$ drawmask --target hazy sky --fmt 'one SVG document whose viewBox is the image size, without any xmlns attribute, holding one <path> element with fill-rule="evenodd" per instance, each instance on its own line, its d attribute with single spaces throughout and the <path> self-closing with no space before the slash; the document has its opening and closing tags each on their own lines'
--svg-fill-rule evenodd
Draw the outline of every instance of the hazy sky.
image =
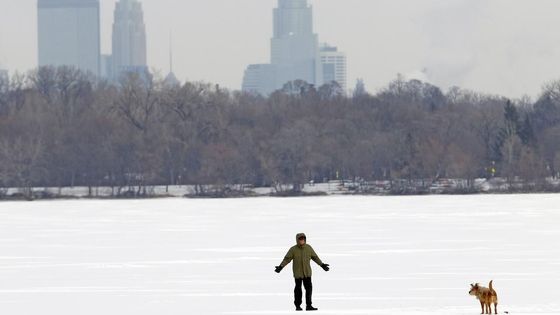
<svg viewBox="0 0 560 315">
<path fill-rule="evenodd" d="M 556 0 L 310 0 L 314 7 L 315 29 L 322 41 L 331 43 L 347 53 L 349 60 L 349 81 L 351 87 L 357 78 L 364 78 L 368 90 L 374 92 L 396 77 L 397 73 L 422 77 L 444 88 L 455 85 L 479 91 L 518 97 L 524 94 L 537 95 L 543 82 L 560 78 L 560 1 Z M 180 79 L 211 82 L 235 89 L 240 88 L 243 71 L 247 64 L 269 61 L 269 41 L 272 31 L 272 10 L 277 0 L 143 0 L 148 37 L 148 60 L 150 66 L 161 70 L 165 74 L 168 70 L 168 43 L 170 30 L 174 35 L 175 72 Z M 12 71 L 25 71 L 37 65 L 36 0 L 0 0 L 0 65 Z M 102 52 L 110 52 L 112 13 L 116 0 L 101 0 Z"/>
</svg>

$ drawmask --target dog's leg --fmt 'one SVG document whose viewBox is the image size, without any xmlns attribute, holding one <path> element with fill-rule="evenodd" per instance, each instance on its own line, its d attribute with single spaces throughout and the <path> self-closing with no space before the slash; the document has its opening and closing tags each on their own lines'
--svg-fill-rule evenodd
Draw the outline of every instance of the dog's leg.
<svg viewBox="0 0 560 315">
<path fill-rule="evenodd" d="M 480 305 L 481 303 L 482 313 L 480 314 L 484 315 L 485 313 L 485 305 L 481 300 Z"/>
<path fill-rule="evenodd" d="M 491 304 L 487 304 L 486 306 L 487 310 L 487 314 L 491 314 L 492 313 L 491 310 Z"/>
<path fill-rule="evenodd" d="M 497 310 L 498 304 L 499 303 L 494 303 L 495 309 L 495 314 L 498 314 L 498 308 Z"/>
</svg>

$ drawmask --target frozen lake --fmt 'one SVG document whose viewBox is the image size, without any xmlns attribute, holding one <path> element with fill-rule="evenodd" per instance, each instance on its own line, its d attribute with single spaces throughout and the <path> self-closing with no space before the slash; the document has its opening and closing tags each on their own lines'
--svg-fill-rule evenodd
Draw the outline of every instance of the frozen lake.
<svg viewBox="0 0 560 315">
<path fill-rule="evenodd" d="M 515 314 L 560 314 L 560 195 L 490 195 L 485 196 L 367 197 L 329 197 L 282 199 L 267 198 L 220 200 L 197 200 L 175 199 L 135 201 L 69 201 L 0 203 L 0 310 L 6 315 L 118 315 L 293 314 L 293 284 L 291 268 L 287 268 L 279 275 L 273 272 L 299 232 L 307 233 L 309 242 L 325 262 L 331 264 L 331 272 L 325 273 L 314 264 L 314 304 L 321 310 L 316 314 L 480 314 L 479 303 L 467 294 L 471 282 L 486 284 L 493 279 L 501 301 L 500 309 Z"/>
</svg>

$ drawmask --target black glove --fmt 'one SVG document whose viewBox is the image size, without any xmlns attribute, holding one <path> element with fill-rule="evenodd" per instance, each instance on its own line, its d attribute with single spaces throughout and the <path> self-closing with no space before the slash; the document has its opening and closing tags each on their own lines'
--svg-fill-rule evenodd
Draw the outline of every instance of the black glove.
<svg viewBox="0 0 560 315">
<path fill-rule="evenodd" d="M 323 265 L 319 266 L 327 272 L 330 270 L 329 265 L 330 264 L 321 264 Z"/>
<path fill-rule="evenodd" d="M 275 268 L 275 272 L 278 273 L 280 273 L 282 271 L 283 267 L 281 266 L 276 266 Z"/>
</svg>

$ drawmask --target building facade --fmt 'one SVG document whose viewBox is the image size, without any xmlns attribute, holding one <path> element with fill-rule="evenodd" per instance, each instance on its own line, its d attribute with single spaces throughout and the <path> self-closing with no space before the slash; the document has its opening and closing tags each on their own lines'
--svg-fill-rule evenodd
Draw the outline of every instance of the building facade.
<svg viewBox="0 0 560 315">
<path fill-rule="evenodd" d="M 340 86 L 342 90 L 346 93 L 348 88 L 347 77 L 347 58 L 345 53 L 338 51 L 338 47 L 330 46 L 325 44 L 320 47 L 320 55 L 323 72 L 323 81 L 326 85 L 331 82 L 336 82 Z"/>
<path fill-rule="evenodd" d="M 278 7 L 273 10 L 273 36 L 271 40 L 270 64 L 250 64 L 245 71 L 242 88 L 244 91 L 266 95 L 281 88 L 290 81 L 302 80 L 318 87 L 323 84 L 323 69 L 320 58 L 318 35 L 313 32 L 313 10 L 306 0 L 278 0 Z"/>
<path fill-rule="evenodd" d="M 271 40 L 271 63 L 277 68 L 276 73 L 278 83 L 277 88 L 281 88 L 286 82 L 297 80 L 303 80 L 309 83 L 317 86 L 322 85 L 322 70 L 320 65 L 318 45 L 318 35 L 313 32 L 313 20 L 312 7 L 308 5 L 307 0 L 279 0 L 278 7 L 274 9 L 273 36 Z"/>
<path fill-rule="evenodd" d="M 100 69 L 100 76 L 105 79 L 110 79 L 113 77 L 112 74 L 113 69 L 112 68 L 112 55 L 108 54 L 102 54 L 101 56 Z"/>
<path fill-rule="evenodd" d="M 242 87 L 242 90 L 248 92 L 258 94 L 268 95 L 275 91 L 277 87 L 275 79 L 276 79 L 275 67 L 270 64 L 252 64 L 254 65 L 249 65 L 245 71 L 244 76 Z"/>
<path fill-rule="evenodd" d="M 136 0 L 121 0 L 115 5 L 112 39 L 112 69 L 111 73 L 116 80 L 124 72 L 147 72 L 147 52 L 146 31 L 143 14 L 142 4 Z"/>
<path fill-rule="evenodd" d="M 38 58 L 39 66 L 74 66 L 83 71 L 90 72 L 98 77 L 100 73 L 100 31 L 99 0 L 38 0 Z"/>
</svg>

